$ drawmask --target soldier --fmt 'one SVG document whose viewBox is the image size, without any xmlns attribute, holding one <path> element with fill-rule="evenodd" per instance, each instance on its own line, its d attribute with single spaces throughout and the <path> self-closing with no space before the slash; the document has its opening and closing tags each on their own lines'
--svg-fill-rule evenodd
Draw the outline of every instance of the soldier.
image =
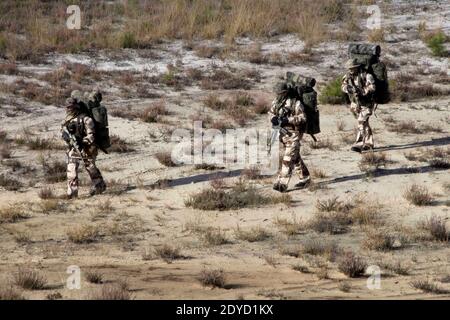
<svg viewBox="0 0 450 320">
<path fill-rule="evenodd" d="M 352 151 L 361 152 L 361 151 L 373 149 L 374 145 L 372 131 L 369 123 L 369 119 L 373 112 L 375 102 L 373 95 L 375 91 L 375 80 L 372 74 L 366 72 L 362 69 L 360 64 L 354 58 L 347 61 L 346 65 L 349 71 L 343 78 L 341 88 L 343 92 L 348 94 L 351 102 L 350 110 L 358 121 L 358 131 L 356 141 L 351 149 Z"/>
<path fill-rule="evenodd" d="M 67 154 L 67 173 L 68 183 L 67 194 L 69 198 L 78 197 L 78 171 L 81 160 L 83 162 L 92 182 L 92 187 L 90 193 L 91 196 L 102 193 L 106 190 L 106 185 L 100 172 L 95 163 L 96 157 L 98 153 L 97 147 L 94 142 L 95 140 L 95 131 L 93 119 L 86 115 L 81 108 L 80 102 L 73 98 L 68 98 L 66 102 L 66 117 L 62 124 L 63 139 L 68 143 L 69 147 Z"/>
<path fill-rule="evenodd" d="M 286 191 L 293 171 L 299 175 L 300 181 L 294 186 L 298 188 L 305 188 L 310 182 L 310 175 L 308 170 L 300 155 L 300 142 L 305 131 L 306 127 L 306 119 L 304 111 L 304 107 L 301 102 L 297 97 L 297 92 L 289 87 L 289 85 L 284 82 L 277 85 L 275 89 L 277 96 L 273 102 L 269 114 L 270 120 L 273 127 L 280 126 L 280 141 L 285 149 L 282 161 L 281 171 L 272 189 L 282 192 Z"/>
</svg>

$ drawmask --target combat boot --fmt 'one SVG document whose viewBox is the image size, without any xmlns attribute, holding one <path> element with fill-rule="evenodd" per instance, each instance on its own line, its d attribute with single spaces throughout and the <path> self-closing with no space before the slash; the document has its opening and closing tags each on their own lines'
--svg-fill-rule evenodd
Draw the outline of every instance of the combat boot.
<svg viewBox="0 0 450 320">
<path fill-rule="evenodd" d="M 288 187 L 288 186 L 279 182 L 278 182 L 274 184 L 273 189 L 282 193 L 286 192 Z"/>
<path fill-rule="evenodd" d="M 78 198 L 78 192 L 74 192 L 70 194 L 67 194 L 67 199 L 70 199 L 68 200 Z"/>
<path fill-rule="evenodd" d="M 311 181 L 311 180 L 310 176 L 309 176 L 305 178 L 300 180 L 295 186 L 296 188 L 300 188 L 301 189 L 305 188 L 310 185 Z"/>
<path fill-rule="evenodd" d="M 351 151 L 352 151 L 356 152 L 361 153 L 362 151 L 361 147 L 357 146 L 353 146 L 351 147 Z"/>
<path fill-rule="evenodd" d="M 98 195 L 99 194 L 103 193 L 106 189 L 106 185 L 104 181 L 102 181 L 100 182 L 92 188 L 91 188 L 90 192 L 90 196 Z"/>
</svg>

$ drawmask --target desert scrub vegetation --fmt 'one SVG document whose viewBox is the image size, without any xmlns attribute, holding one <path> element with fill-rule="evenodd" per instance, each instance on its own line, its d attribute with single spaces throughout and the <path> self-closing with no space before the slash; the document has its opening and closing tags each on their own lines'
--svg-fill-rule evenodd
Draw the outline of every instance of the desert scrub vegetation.
<svg viewBox="0 0 450 320">
<path fill-rule="evenodd" d="M 417 206 L 422 206 L 429 205 L 432 203 L 433 199 L 432 195 L 430 194 L 428 190 L 425 186 L 421 186 L 417 184 L 413 184 L 413 185 L 407 187 L 403 193 L 403 197 L 409 202 Z"/>
<path fill-rule="evenodd" d="M 45 181 L 51 183 L 61 182 L 66 180 L 67 172 L 67 166 L 65 162 L 60 160 L 56 160 L 50 159 L 48 158 L 50 157 L 42 156 L 40 161 L 42 166 L 45 178 Z"/>
<path fill-rule="evenodd" d="M 200 274 L 198 278 L 199 282 L 204 286 L 208 286 L 214 288 L 225 288 L 226 282 L 226 280 L 224 272 L 222 269 L 203 269 L 200 273 Z"/>
<path fill-rule="evenodd" d="M 198 193 L 191 195 L 185 202 L 185 206 L 203 210 L 229 210 L 273 204 L 281 203 L 289 205 L 291 201 L 291 197 L 286 195 L 276 196 L 268 196 L 260 193 L 254 186 L 244 183 L 239 183 L 228 191 L 221 189 L 216 189 L 212 188 L 203 190 Z"/>
<path fill-rule="evenodd" d="M 432 240 L 445 242 L 449 241 L 450 237 L 450 232 L 447 227 L 445 220 L 441 217 L 435 216 L 426 219 L 418 223 L 418 228 L 428 233 L 429 236 Z"/>
<path fill-rule="evenodd" d="M 46 288 L 47 282 L 46 278 L 41 274 L 38 271 L 21 267 L 20 266 L 18 270 L 14 275 L 14 283 L 18 286 L 24 289 L 29 290 L 42 290 Z"/>
<path fill-rule="evenodd" d="M 55 195 L 53 189 L 49 187 L 42 187 L 38 192 L 38 197 L 41 199 L 45 200 L 50 199 L 54 199 L 55 197 Z"/>
<path fill-rule="evenodd" d="M 172 159 L 172 157 L 171 152 L 167 152 L 163 151 L 155 154 L 155 158 L 157 159 L 159 163 L 167 167 L 174 167 L 178 166 Z"/>
<path fill-rule="evenodd" d="M 165 39 L 223 39 L 230 43 L 238 36 L 263 37 L 279 34 L 294 33 L 300 36 L 310 46 L 326 38 L 328 34 L 328 23 L 345 20 L 350 13 L 346 5 L 353 1 L 319 0 L 312 3 L 306 0 L 285 1 L 281 0 L 230 0 L 226 1 L 212 0 L 178 1 L 174 0 L 151 2 L 84 2 L 80 5 L 83 14 L 82 29 L 75 33 L 67 29 L 65 24 L 67 17 L 60 12 L 65 12 L 67 5 L 66 1 L 38 2 L 29 0 L 19 5 L 16 1 L 8 0 L 0 3 L 0 12 L 10 13 L 3 16 L 0 26 L 0 54 L 11 60 L 37 60 L 44 54 L 50 52 L 74 53 L 90 49 L 119 48 L 149 48 L 153 44 Z M 23 38 L 12 36 L 14 34 L 23 34 Z M 117 21 L 121 21 L 120 28 Z"/>
<path fill-rule="evenodd" d="M 87 270 L 85 273 L 85 277 L 88 282 L 91 283 L 95 284 L 99 284 L 103 283 L 104 276 L 103 273 L 100 272 L 96 270 Z"/>
<path fill-rule="evenodd" d="M 206 229 L 200 231 L 199 234 L 201 240 L 208 245 L 215 246 L 223 245 L 226 244 L 230 243 L 230 241 L 226 235 L 224 231 L 219 228 L 214 228 L 210 227 L 212 228 L 204 228 Z"/>
<path fill-rule="evenodd" d="M 450 89 L 445 88 L 441 88 L 432 84 L 428 83 L 419 83 L 403 82 L 395 78 L 394 78 L 389 81 L 389 86 L 391 94 L 392 101 L 402 102 L 413 101 L 418 99 L 427 98 L 439 97 L 446 96 L 450 94 Z"/>
<path fill-rule="evenodd" d="M 164 245 L 154 248 L 154 252 L 153 253 L 156 257 L 161 259 L 167 263 L 171 263 L 173 260 L 186 258 L 185 256 L 181 254 L 181 251 L 179 247 L 172 246 L 168 244 L 164 244 Z"/>
<path fill-rule="evenodd" d="M 67 230 L 67 235 L 69 240 L 74 243 L 79 244 L 91 243 L 97 240 L 99 236 L 99 229 L 97 226 L 84 224 L 80 225 L 74 226 Z"/>
<path fill-rule="evenodd" d="M 102 285 L 101 289 L 97 291 L 89 297 L 93 300 L 130 300 L 134 298 L 130 291 L 126 282 L 121 282 L 119 283 L 110 283 Z"/>
<path fill-rule="evenodd" d="M 445 46 L 445 44 L 448 40 L 448 39 L 447 35 L 442 31 L 444 30 L 432 30 L 434 31 L 427 32 L 423 32 L 422 37 L 421 37 L 423 42 L 425 42 L 428 47 L 431 51 L 433 56 L 440 57 L 448 57 L 449 53 Z"/>
<path fill-rule="evenodd" d="M 122 153 L 127 153 L 135 151 L 135 149 L 133 146 L 133 144 L 125 140 L 117 135 L 114 134 L 110 136 L 111 146 L 108 150 L 109 152 Z"/>
<path fill-rule="evenodd" d="M 0 208 L 0 224 L 3 223 L 13 223 L 24 219 L 29 218 L 29 215 L 25 213 L 25 211 L 23 207 L 18 204 L 12 204 L 6 207 Z"/>
<path fill-rule="evenodd" d="M 422 150 L 419 152 L 410 152 L 404 154 L 405 158 L 411 161 L 427 162 L 431 167 L 441 169 L 446 169 L 450 168 L 450 147 L 444 148 L 436 147 L 434 148 L 429 148 Z"/>
<path fill-rule="evenodd" d="M 1 174 L 0 177 L 0 186 L 9 191 L 16 191 L 20 189 L 22 187 L 22 183 L 19 181 L 11 177 L 10 177 L 6 174 Z"/>
<path fill-rule="evenodd" d="M 239 227 L 241 226 L 237 226 L 235 233 L 236 238 L 242 241 L 252 242 L 256 242 L 263 241 L 271 237 L 272 235 L 265 229 L 259 226 L 250 228 L 251 229 L 243 230 Z"/>
<path fill-rule="evenodd" d="M 294 216 L 291 220 L 283 218 L 277 217 L 274 221 L 274 223 L 281 233 L 285 234 L 289 237 L 294 236 L 306 230 L 307 229 L 307 225 L 306 224 L 303 220 L 299 219 L 298 219 Z"/>
<path fill-rule="evenodd" d="M 361 277 L 365 272 L 367 265 L 366 261 L 352 252 L 347 252 L 341 256 L 338 262 L 338 269 L 347 276 L 351 278 Z"/>
<path fill-rule="evenodd" d="M 325 85 L 321 90 L 319 96 L 319 102 L 322 104 L 346 104 L 348 99 L 345 93 L 343 93 L 341 89 L 342 79 L 339 77 L 332 80 L 325 84 Z"/>
<path fill-rule="evenodd" d="M 323 200 L 317 200 L 316 205 L 316 211 L 312 219 L 306 223 L 307 227 L 317 232 L 322 233 L 338 234 L 347 232 L 349 227 L 354 224 L 363 226 L 372 225 L 378 226 L 384 223 L 380 212 L 381 208 L 379 204 L 373 201 L 365 201 L 360 196 L 356 196 L 345 202 L 341 201 L 336 197 Z"/>
<path fill-rule="evenodd" d="M 392 234 L 387 231 L 383 230 L 367 230 L 365 238 L 362 243 L 362 247 L 370 250 L 383 251 L 387 251 L 397 249 L 399 248 L 396 245 L 396 237 Z"/>
<path fill-rule="evenodd" d="M 22 293 L 17 290 L 12 286 L 2 286 L 0 289 L 0 301 L 5 300 L 5 301 L 20 300 L 25 300 L 24 295 L 23 297 Z"/>
<path fill-rule="evenodd" d="M 385 153 L 381 153 L 370 151 L 362 154 L 361 159 L 358 164 L 359 168 L 362 172 L 373 172 L 377 170 L 381 167 L 386 167 L 387 164 L 392 163 L 392 162 Z"/>
<path fill-rule="evenodd" d="M 450 291 L 440 287 L 438 284 L 427 279 L 418 279 L 410 282 L 411 287 L 422 291 L 426 293 L 441 294 L 448 294 L 449 292 Z"/>
</svg>

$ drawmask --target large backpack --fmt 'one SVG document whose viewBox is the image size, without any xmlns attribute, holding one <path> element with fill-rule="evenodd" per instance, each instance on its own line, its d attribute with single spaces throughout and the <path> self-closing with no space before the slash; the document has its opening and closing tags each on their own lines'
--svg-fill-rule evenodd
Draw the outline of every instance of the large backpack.
<svg viewBox="0 0 450 320">
<path fill-rule="evenodd" d="M 317 107 L 317 93 L 314 88 L 316 81 L 314 78 L 304 78 L 299 75 L 294 80 L 294 74 L 290 72 L 287 72 L 286 77 L 287 81 L 291 86 L 295 88 L 296 93 L 297 97 L 301 102 L 305 108 L 306 122 L 306 133 L 312 135 L 320 133 L 320 115 L 319 111 Z"/>
<path fill-rule="evenodd" d="M 84 112 L 88 116 L 94 120 L 95 130 L 95 143 L 99 149 L 108 154 L 107 148 L 111 147 L 111 142 L 109 137 L 108 116 L 108 109 L 99 103 L 102 101 L 102 97 L 99 92 L 95 99 L 91 97 L 90 98 L 86 97 L 85 100 L 87 103 L 80 101 L 81 108 Z"/>
<path fill-rule="evenodd" d="M 99 102 L 95 103 L 89 103 L 87 109 L 88 107 L 88 115 L 94 120 L 95 126 L 95 143 L 99 149 L 106 153 L 108 148 L 111 147 L 109 132 L 108 120 L 107 109 Z"/>
<path fill-rule="evenodd" d="M 374 101 L 378 104 L 387 104 L 390 100 L 390 96 L 388 78 L 386 64 L 380 61 L 381 49 L 379 45 L 368 44 L 354 43 L 349 45 L 348 52 L 351 59 L 356 59 L 357 62 L 362 65 L 365 71 L 373 75 L 375 82 L 376 89 L 374 95 Z"/>
</svg>

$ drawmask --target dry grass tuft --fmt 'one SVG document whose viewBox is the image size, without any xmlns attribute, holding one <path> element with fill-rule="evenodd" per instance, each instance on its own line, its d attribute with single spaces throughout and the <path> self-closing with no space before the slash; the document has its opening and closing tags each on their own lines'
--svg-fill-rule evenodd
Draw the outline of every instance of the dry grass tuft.
<svg viewBox="0 0 450 320">
<path fill-rule="evenodd" d="M 426 293 L 441 294 L 448 294 L 449 290 L 444 289 L 440 287 L 435 283 L 429 280 L 422 280 L 418 279 L 410 282 L 410 285 L 414 288 L 422 291 Z"/>
<path fill-rule="evenodd" d="M 130 143 L 116 135 L 115 136 L 114 134 L 110 136 L 111 146 L 108 150 L 109 152 L 122 153 L 127 153 L 135 151 L 131 143 Z"/>
<path fill-rule="evenodd" d="M 96 284 L 100 284 L 103 283 L 103 279 L 104 275 L 100 272 L 95 270 L 89 270 L 85 272 L 85 276 L 86 280 L 90 283 Z"/>
<path fill-rule="evenodd" d="M 359 166 L 360 170 L 364 172 L 375 171 L 377 170 L 381 167 L 386 167 L 387 164 L 391 163 L 391 162 L 385 153 L 376 153 L 372 151 L 365 153 L 363 153 L 359 164 Z"/>
<path fill-rule="evenodd" d="M 225 232 L 223 231 L 219 228 L 207 228 L 201 232 L 200 233 L 201 239 L 206 243 L 209 245 L 215 246 L 222 245 L 230 243 L 230 241 L 226 236 Z"/>
<path fill-rule="evenodd" d="M 66 180 L 67 170 L 67 166 L 65 162 L 63 161 L 48 161 L 44 159 L 46 158 L 42 158 L 42 163 L 43 169 L 45 176 L 45 180 L 50 183 L 52 183 L 61 182 Z"/>
<path fill-rule="evenodd" d="M 166 244 L 163 245 L 154 249 L 154 251 L 155 255 L 163 260 L 167 263 L 171 263 L 173 260 L 186 258 L 180 253 L 180 249 L 178 247 L 174 247 L 170 245 Z"/>
<path fill-rule="evenodd" d="M 52 188 L 48 187 L 44 187 L 40 189 L 38 193 L 39 198 L 42 199 L 46 200 L 47 199 L 54 199 L 55 197 L 55 195 Z"/>
<path fill-rule="evenodd" d="M 9 191 L 15 191 L 19 190 L 22 186 L 22 183 L 19 181 L 13 178 L 8 176 L 5 174 L 1 174 L 0 177 L 0 187 L 2 187 Z"/>
<path fill-rule="evenodd" d="M 18 205 L 14 204 L 0 209 L 0 224 L 3 223 L 13 223 L 24 219 L 29 218 L 29 215 L 24 212 L 22 208 Z"/>
<path fill-rule="evenodd" d="M 430 205 L 432 203 L 433 199 L 433 198 L 426 187 L 424 186 L 420 186 L 416 184 L 414 184 L 410 186 L 404 191 L 403 196 L 407 201 L 415 205 L 420 206 Z"/>
<path fill-rule="evenodd" d="M 450 237 L 450 233 L 447 229 L 445 220 L 443 218 L 435 216 L 431 217 L 418 223 L 418 227 L 423 230 L 428 232 L 431 237 L 433 240 L 446 242 L 449 241 Z"/>
<path fill-rule="evenodd" d="M 171 152 L 159 152 L 155 154 L 156 159 L 162 164 L 167 167 L 174 167 L 178 165 L 174 162 L 173 163 Z"/>
<path fill-rule="evenodd" d="M 321 140 L 323 139 L 316 141 L 318 142 L 312 141 L 314 140 L 309 141 L 308 146 L 312 149 L 324 149 L 324 148 L 328 149 L 332 151 L 336 151 L 338 148 L 334 143 L 333 141 L 328 138 Z"/>
<path fill-rule="evenodd" d="M 240 183 L 228 191 L 218 188 L 205 189 L 197 193 L 190 196 L 185 202 L 185 206 L 203 210 L 230 210 L 248 207 L 252 207 L 279 203 L 283 203 L 289 205 L 291 201 L 291 197 L 286 195 L 276 196 L 267 196 L 263 194 L 259 194 L 257 190 L 252 186 L 244 183 Z"/>
<path fill-rule="evenodd" d="M 93 242 L 97 240 L 99 236 L 99 229 L 97 226 L 91 225 L 78 225 L 80 226 L 75 226 L 67 230 L 67 235 L 69 240 L 74 243 L 79 244 L 89 243 Z"/>
<path fill-rule="evenodd" d="M 112 284 L 106 284 L 102 286 L 101 290 L 95 293 L 91 298 L 93 300 L 129 300 L 133 299 L 132 295 L 130 293 L 128 288 L 121 283 L 114 283 Z"/>
<path fill-rule="evenodd" d="M 253 242 L 263 241 L 269 239 L 272 235 L 266 230 L 261 227 L 260 226 L 251 228 L 247 230 L 243 230 L 238 226 L 235 231 L 235 234 L 236 238 L 242 241 Z"/>
<path fill-rule="evenodd" d="M 355 278 L 360 276 L 364 274 L 367 266 L 367 263 L 360 257 L 351 252 L 346 252 L 339 260 L 338 265 L 338 269 L 346 275 L 351 278 Z"/>
<path fill-rule="evenodd" d="M 279 228 L 280 232 L 281 232 L 288 236 L 293 236 L 298 234 L 303 231 L 305 231 L 307 227 L 306 223 L 301 220 L 297 220 L 294 216 L 292 220 L 290 220 L 277 217 L 274 222 L 275 225 Z"/>
<path fill-rule="evenodd" d="M 18 286 L 24 289 L 29 290 L 42 290 L 46 288 L 47 282 L 44 276 L 39 273 L 38 271 L 24 268 L 19 268 L 18 272 L 14 274 L 14 283 Z"/>
<path fill-rule="evenodd" d="M 205 269 L 201 271 L 201 272 L 198 279 L 199 281 L 203 286 L 207 286 L 215 288 L 225 288 L 226 282 L 224 271 L 221 269 L 213 269 L 211 270 Z"/>
<path fill-rule="evenodd" d="M 21 292 L 17 291 L 13 286 L 5 287 L 7 286 L 2 286 L 2 288 L 0 288 L 0 301 L 6 301 L 21 300 L 25 300 L 25 299 Z"/>
<path fill-rule="evenodd" d="M 363 241 L 362 246 L 370 250 L 387 251 L 397 249 L 395 242 L 396 238 L 392 235 L 385 231 L 375 230 L 370 230 L 366 233 L 366 237 Z"/>
</svg>

